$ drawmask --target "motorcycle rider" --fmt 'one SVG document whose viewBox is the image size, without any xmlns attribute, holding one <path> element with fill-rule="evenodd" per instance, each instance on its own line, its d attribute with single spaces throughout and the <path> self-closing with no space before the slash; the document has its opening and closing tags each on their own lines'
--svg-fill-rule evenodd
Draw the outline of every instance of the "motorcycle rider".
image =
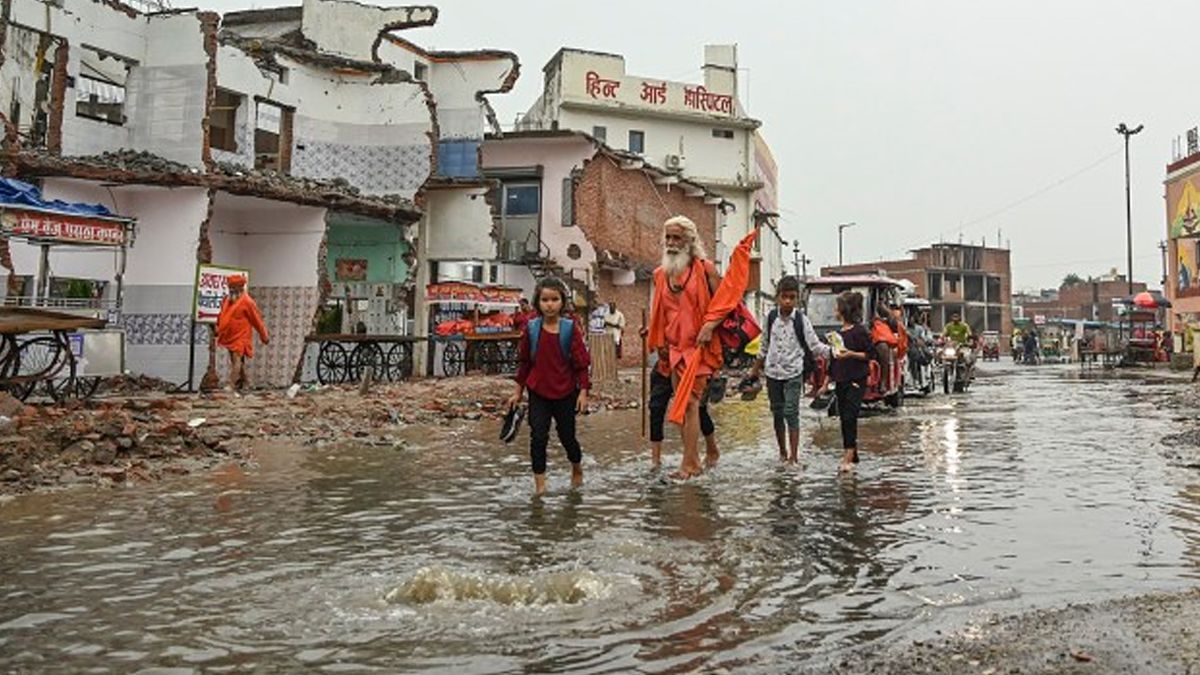
<svg viewBox="0 0 1200 675">
<path fill-rule="evenodd" d="M 975 341 L 970 326 L 961 320 L 961 315 L 957 312 L 951 313 L 950 322 L 944 327 L 943 334 L 946 341 L 956 346 L 961 360 L 965 363 L 967 381 L 972 380 L 976 357 L 975 352 Z"/>
<path fill-rule="evenodd" d="M 950 322 L 945 327 L 943 333 L 945 338 L 955 343 L 959 348 L 970 347 L 973 343 L 973 337 L 971 329 L 969 325 L 962 321 L 959 313 L 955 312 L 951 314 Z"/>
</svg>

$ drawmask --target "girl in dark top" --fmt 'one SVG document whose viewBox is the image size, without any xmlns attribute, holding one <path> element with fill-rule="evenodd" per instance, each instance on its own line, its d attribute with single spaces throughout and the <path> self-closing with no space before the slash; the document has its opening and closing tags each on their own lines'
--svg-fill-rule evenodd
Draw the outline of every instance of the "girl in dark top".
<svg viewBox="0 0 1200 675">
<path fill-rule="evenodd" d="M 842 348 L 834 351 L 834 360 L 831 366 L 831 377 L 835 383 L 835 389 L 843 441 L 844 453 L 839 470 L 843 472 L 851 471 L 859 460 L 857 450 L 857 433 L 858 419 L 869 373 L 870 354 L 873 350 L 873 341 L 870 333 L 862 323 L 863 313 L 863 296 L 857 292 L 847 291 L 838 296 L 836 305 L 837 317 L 843 324 L 840 332 Z"/>
<path fill-rule="evenodd" d="M 576 436 L 576 415 L 587 410 L 590 359 L 583 336 L 588 327 L 562 315 L 569 294 L 565 284 L 557 278 L 547 277 L 538 283 L 534 295 L 539 317 L 529 321 L 519 343 L 516 390 L 507 403 L 509 411 L 519 405 L 524 391 L 529 390 L 529 418 L 531 429 L 531 464 L 535 482 L 535 494 L 542 495 L 546 488 L 545 477 L 550 426 L 553 420 L 559 438 L 572 465 L 572 486 L 582 486 L 582 451 Z"/>
</svg>

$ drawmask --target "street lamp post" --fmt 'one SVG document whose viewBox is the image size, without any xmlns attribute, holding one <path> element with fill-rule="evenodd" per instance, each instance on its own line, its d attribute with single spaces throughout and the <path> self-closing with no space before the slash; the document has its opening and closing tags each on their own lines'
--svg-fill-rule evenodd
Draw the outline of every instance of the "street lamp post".
<svg viewBox="0 0 1200 675">
<path fill-rule="evenodd" d="M 798 240 L 794 240 L 793 245 L 793 254 L 794 260 L 793 262 L 796 276 L 800 274 L 800 246 Z"/>
<path fill-rule="evenodd" d="M 1134 291 L 1134 286 L 1132 270 L 1132 235 L 1131 212 L 1130 177 L 1129 146 L 1130 137 L 1143 131 L 1144 125 L 1139 125 L 1131 130 L 1125 123 L 1120 123 L 1116 129 L 1117 133 L 1124 137 L 1125 168 L 1125 182 L 1127 221 L 1127 272 L 1128 292 L 1131 297 Z"/>
<path fill-rule="evenodd" d="M 837 226 L 838 230 L 838 240 L 839 254 L 838 263 L 839 267 L 843 265 L 843 233 L 845 229 L 855 226 L 857 222 L 850 222 L 848 223 L 840 224 Z"/>
</svg>

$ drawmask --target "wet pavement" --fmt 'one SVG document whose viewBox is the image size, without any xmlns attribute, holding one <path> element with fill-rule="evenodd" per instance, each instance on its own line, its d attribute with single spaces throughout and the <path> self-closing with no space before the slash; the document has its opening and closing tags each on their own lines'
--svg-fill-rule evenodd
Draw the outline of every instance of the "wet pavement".
<svg viewBox="0 0 1200 675">
<path fill-rule="evenodd" d="M 1024 368 L 990 364 L 968 394 L 911 402 L 901 414 L 873 416 L 862 425 L 863 463 L 855 478 L 836 478 L 839 436 L 835 421 L 805 413 L 805 465 L 799 470 L 778 465 L 764 399 L 751 404 L 729 399 L 714 411 L 725 456 L 716 472 L 687 485 L 663 485 L 646 465 L 636 412 L 607 412 L 582 420 L 587 485 L 572 492 L 562 452 L 551 454 L 549 497 L 530 499 L 526 432 L 511 447 L 495 443 L 496 425 L 408 429 L 397 447 L 266 448 L 255 470 L 229 469 L 143 487 L 21 496 L 0 505 L 0 670 L 132 671 L 149 668 L 358 670 L 664 672 L 700 668 L 775 672 L 843 653 L 922 640 L 993 614 L 1010 614 L 1200 585 L 1200 472 L 1179 466 L 1160 439 L 1188 429 L 1190 413 L 1167 407 L 1180 383 L 1135 378 L 1083 378 L 1071 367 Z"/>
</svg>

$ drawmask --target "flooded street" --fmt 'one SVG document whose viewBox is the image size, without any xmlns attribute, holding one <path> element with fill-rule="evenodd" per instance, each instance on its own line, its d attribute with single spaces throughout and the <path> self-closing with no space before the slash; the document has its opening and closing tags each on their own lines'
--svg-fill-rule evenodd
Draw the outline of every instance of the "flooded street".
<svg viewBox="0 0 1200 675">
<path fill-rule="evenodd" d="M 911 402 L 901 414 L 872 417 L 862 426 L 864 461 L 855 478 L 835 477 L 840 448 L 836 421 L 805 412 L 804 466 L 799 470 L 778 465 L 765 402 L 724 402 L 714 410 L 724 454 L 718 470 L 688 485 L 664 485 L 648 470 L 636 412 L 605 413 L 581 420 L 587 476 L 584 490 L 570 491 L 565 457 L 552 441 L 549 497 L 531 500 L 526 431 L 511 447 L 495 443 L 496 423 L 447 429 L 410 428 L 402 448 L 267 449 L 256 471 L 229 470 L 127 490 L 84 490 L 22 497 L 0 504 L 0 668 L 134 671 L 145 668 L 383 670 L 658 672 L 722 667 L 772 671 L 878 640 L 892 644 L 967 625 L 986 613 L 1005 613 L 1196 586 L 1200 581 L 1200 472 L 1174 467 L 1164 458 L 1160 438 L 1185 428 L 1162 402 L 1184 384 L 1132 378 L 1082 380 L 1074 367 L 1017 368 L 989 363 L 969 394 Z"/>
</svg>

